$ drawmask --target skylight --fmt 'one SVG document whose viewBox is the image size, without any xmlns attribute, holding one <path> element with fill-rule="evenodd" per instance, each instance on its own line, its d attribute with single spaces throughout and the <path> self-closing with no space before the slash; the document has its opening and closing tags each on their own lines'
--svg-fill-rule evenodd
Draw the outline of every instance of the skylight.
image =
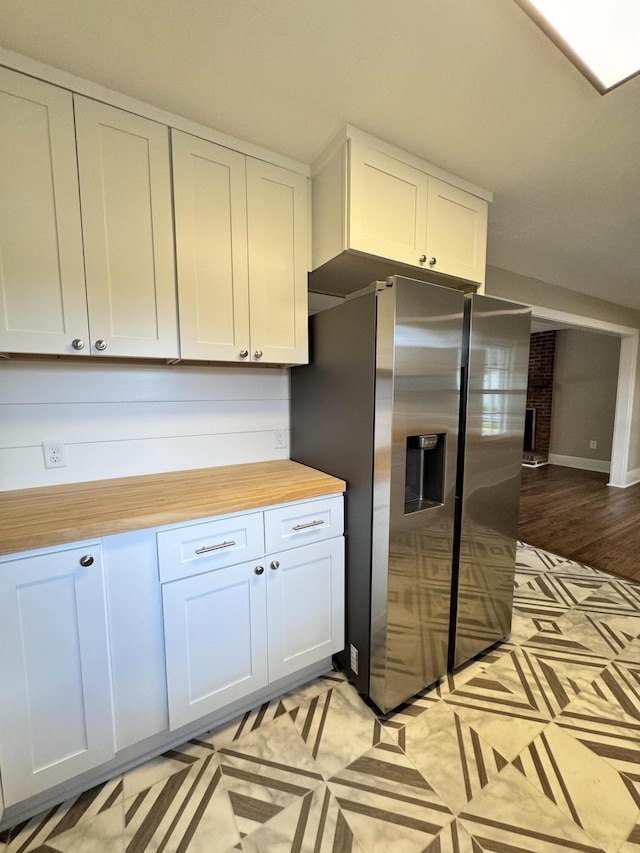
<svg viewBox="0 0 640 853">
<path fill-rule="evenodd" d="M 515 0 L 522 7 L 602 94 L 609 91 L 640 72 L 640 0 Z"/>
</svg>

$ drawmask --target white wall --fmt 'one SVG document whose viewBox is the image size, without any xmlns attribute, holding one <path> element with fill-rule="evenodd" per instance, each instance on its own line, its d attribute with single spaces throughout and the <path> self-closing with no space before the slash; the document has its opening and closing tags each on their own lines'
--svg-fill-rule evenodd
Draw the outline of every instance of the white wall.
<svg viewBox="0 0 640 853">
<path fill-rule="evenodd" d="M 566 329 L 557 332 L 551 432 L 550 461 L 562 464 L 594 470 L 608 471 L 610 466 L 615 414 L 620 346 L 620 338 L 576 329 Z M 597 441 L 597 449 L 590 448 L 590 440 Z"/>
<path fill-rule="evenodd" d="M 275 368 L 129 364 L 19 360 L 0 361 L 0 491 L 89 480 L 285 458 L 289 457 L 289 374 L 287 369 Z M 62 440 L 66 446 L 68 467 L 45 470 L 41 442 L 45 440 Z M 274 450 L 274 428 L 287 428 L 287 450 Z"/>
</svg>

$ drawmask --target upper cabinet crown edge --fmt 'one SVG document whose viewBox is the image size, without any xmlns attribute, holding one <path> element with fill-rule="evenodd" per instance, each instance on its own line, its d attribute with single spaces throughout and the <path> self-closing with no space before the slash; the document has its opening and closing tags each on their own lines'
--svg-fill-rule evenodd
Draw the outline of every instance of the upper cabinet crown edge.
<svg viewBox="0 0 640 853">
<path fill-rule="evenodd" d="M 0 47 L 0 65 L 67 90 L 152 120 L 170 127 L 210 141 L 216 144 L 310 177 L 311 171 L 309 165 L 214 129 L 180 115 L 165 110 L 119 92 L 52 67 L 12 51 Z"/>
</svg>

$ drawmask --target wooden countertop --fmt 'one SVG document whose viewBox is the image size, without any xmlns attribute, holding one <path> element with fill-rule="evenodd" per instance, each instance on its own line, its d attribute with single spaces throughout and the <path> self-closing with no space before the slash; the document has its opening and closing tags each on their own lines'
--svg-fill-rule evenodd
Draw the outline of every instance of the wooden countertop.
<svg viewBox="0 0 640 853">
<path fill-rule="evenodd" d="M 283 460 L 167 473 L 0 492 L 0 555 L 12 553 L 212 516 L 255 509 L 264 506 L 324 496 L 344 491 L 347 484 L 342 480 L 289 460 Z"/>
</svg>

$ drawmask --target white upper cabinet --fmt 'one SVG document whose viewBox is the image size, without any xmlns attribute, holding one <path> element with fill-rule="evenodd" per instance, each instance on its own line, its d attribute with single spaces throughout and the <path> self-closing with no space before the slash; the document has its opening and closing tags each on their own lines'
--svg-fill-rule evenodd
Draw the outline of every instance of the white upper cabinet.
<svg viewBox="0 0 640 853">
<path fill-rule="evenodd" d="M 0 352 L 289 364 L 307 363 L 308 186 L 304 167 L 273 154 L 283 165 L 263 161 L 262 150 L 237 142 L 246 154 L 172 127 L 173 187 L 169 126 L 153 119 L 154 112 L 139 104 L 142 116 L 6 69 L 0 69 Z"/>
<path fill-rule="evenodd" d="M 488 205 L 491 194 L 455 178 L 403 152 L 381 143 L 380 148 L 356 138 L 348 138 L 342 145 L 323 157 L 314 169 L 313 186 L 313 270 L 317 269 L 347 252 L 383 259 L 391 263 L 366 266 L 367 275 L 385 275 L 395 271 L 410 276 L 413 270 L 425 270 L 470 281 L 482 285 L 485 278 Z M 334 272 L 347 269 L 342 263 L 333 268 Z M 360 137 L 375 141 L 360 132 Z M 394 269 L 393 262 L 404 265 Z"/>
<path fill-rule="evenodd" d="M 0 68 L 0 246 L 0 351 L 17 352 L 72 354 L 72 340 L 88 341 L 88 331 L 72 98 L 71 93 L 32 78 Z"/>
<path fill-rule="evenodd" d="M 247 195 L 251 336 L 251 360 L 291 364 L 308 363 L 307 225 L 307 181 L 304 176 L 262 161 L 247 158 Z"/>
<path fill-rule="evenodd" d="M 168 128 L 160 123 L 75 95 L 76 128 L 85 256 L 87 295 L 91 336 L 91 352 L 116 356 L 177 358 L 178 352 Z"/>
<path fill-rule="evenodd" d="M 428 189 L 426 253 L 428 265 L 432 264 L 433 269 L 454 276 L 481 283 L 485 282 L 488 215 L 488 202 L 443 181 L 430 177 Z"/>
<path fill-rule="evenodd" d="M 246 205 L 245 155 L 175 130 L 172 134 L 172 150 L 181 348 L 183 359 L 247 360 L 250 348 Z"/>
<path fill-rule="evenodd" d="M 307 184 L 306 177 L 175 130 L 172 139 L 181 347 L 182 358 L 295 364 L 307 362 Z"/>
<path fill-rule="evenodd" d="M 404 263 L 416 265 L 420 256 L 424 251 L 427 220 L 427 194 L 428 178 L 426 174 L 385 154 L 352 141 L 350 147 L 349 197 L 350 201 L 349 234 L 349 247 L 371 254 L 395 259 Z"/>
<path fill-rule="evenodd" d="M 0 197 L 0 252 L 2 259 L 0 270 L 0 350 L 15 352 L 177 358 L 178 351 L 168 127 L 19 74 L 0 68 Z"/>
</svg>

